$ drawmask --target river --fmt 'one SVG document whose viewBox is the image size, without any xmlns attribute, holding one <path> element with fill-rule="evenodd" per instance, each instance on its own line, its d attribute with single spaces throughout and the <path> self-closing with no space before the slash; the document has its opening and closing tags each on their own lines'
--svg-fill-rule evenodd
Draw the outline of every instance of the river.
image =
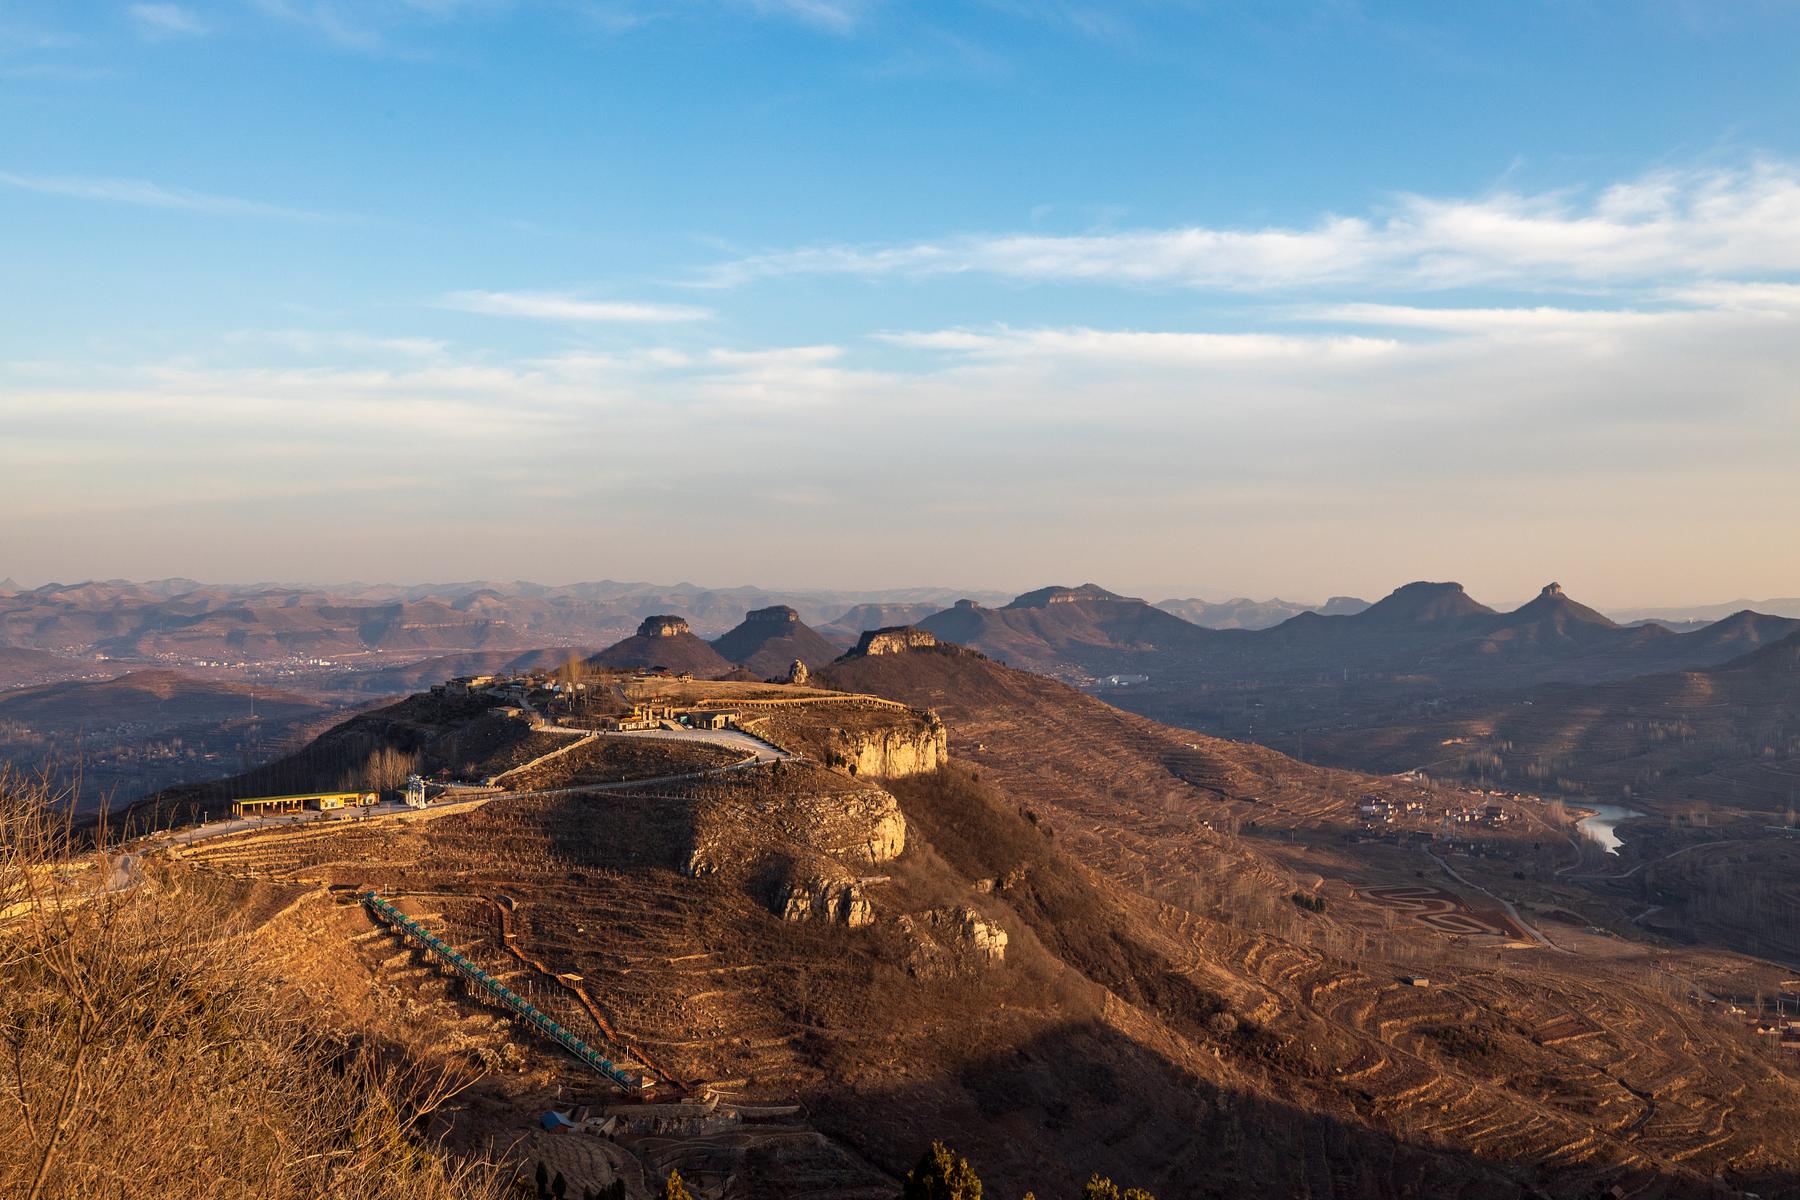
<svg viewBox="0 0 1800 1200">
<path fill-rule="evenodd" d="M 1592 814 L 1577 821 L 1577 827 L 1583 836 L 1595 842 L 1608 854 L 1617 855 L 1622 842 L 1616 831 L 1616 827 L 1625 820 L 1645 815 L 1643 813 L 1620 806 L 1595 803 L 1584 803 L 1581 807 L 1593 810 Z"/>
</svg>

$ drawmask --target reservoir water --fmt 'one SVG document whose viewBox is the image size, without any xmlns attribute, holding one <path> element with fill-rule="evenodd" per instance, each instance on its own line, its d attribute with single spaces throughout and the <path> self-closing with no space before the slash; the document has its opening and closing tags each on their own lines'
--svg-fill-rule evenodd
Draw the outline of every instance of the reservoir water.
<svg viewBox="0 0 1800 1200">
<path fill-rule="evenodd" d="M 1592 814 L 1577 822 L 1577 827 L 1583 836 L 1601 846 L 1606 853 L 1616 855 L 1622 842 L 1616 831 L 1616 826 L 1628 819 L 1645 815 L 1640 812 L 1620 806 L 1595 803 L 1583 803 L 1581 807 L 1593 810 Z"/>
</svg>

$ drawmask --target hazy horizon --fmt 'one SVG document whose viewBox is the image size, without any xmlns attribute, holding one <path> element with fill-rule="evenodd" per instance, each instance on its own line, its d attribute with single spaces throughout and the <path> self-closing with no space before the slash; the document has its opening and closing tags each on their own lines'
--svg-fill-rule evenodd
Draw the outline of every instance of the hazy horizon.
<svg viewBox="0 0 1800 1200">
<path fill-rule="evenodd" d="M 9 286 L 0 293 L 0 559 L 20 578 L 758 578 L 874 590 L 922 579 L 1000 580 L 996 590 L 1091 580 L 1138 595 L 1373 598 L 1410 579 L 1457 579 L 1479 598 L 1528 598 L 1548 579 L 1599 608 L 1670 606 L 1800 594 L 1800 483 L 1800 76 L 1791 69 L 1800 9 L 1713 10 L 1682 4 L 1582 7 L 990 5 L 924 15 L 875 0 L 696 0 L 691 4 L 204 2 L 78 6 L 19 0 L 0 22 L 0 205 Z"/>
<path fill-rule="evenodd" d="M 671 579 L 649 579 L 627 574 L 606 574 L 560 579 L 502 576 L 490 573 L 443 579 L 203 579 L 179 573 L 129 578 L 118 574 L 51 579 L 22 579 L 16 574 L 0 573 L 0 577 L 25 589 L 98 583 L 156 584 L 168 580 L 186 580 L 200 585 L 233 588 L 257 587 L 328 590 L 339 588 L 449 589 L 473 583 L 518 584 L 556 588 L 602 583 L 665 588 L 694 587 L 706 591 L 749 590 L 774 594 L 838 594 L 877 597 L 920 591 L 971 597 L 1016 596 L 1048 586 L 1077 586 L 1091 582 L 1114 592 L 1156 603 L 1171 600 L 1199 599 L 1215 603 L 1245 599 L 1257 602 L 1278 600 L 1295 604 L 1321 605 L 1334 598 L 1354 598 L 1373 603 L 1401 587 L 1415 582 L 1460 583 L 1474 599 L 1500 612 L 1521 606 L 1536 596 L 1544 584 L 1510 596 L 1483 593 L 1454 578 L 1409 578 L 1363 592 L 1339 589 L 1277 594 L 1228 589 L 1175 586 L 1121 587 L 1100 578 L 1049 577 L 1021 585 L 980 584 L 900 583 L 888 586 L 860 587 L 830 583 L 715 582 L 693 574 Z M 1557 583 L 1572 598 L 1608 613 L 1709 608 L 1738 602 L 1793 601 L 1793 596 L 1736 594 L 1682 601 L 1601 602 L 1557 580 L 1544 581 Z"/>
</svg>

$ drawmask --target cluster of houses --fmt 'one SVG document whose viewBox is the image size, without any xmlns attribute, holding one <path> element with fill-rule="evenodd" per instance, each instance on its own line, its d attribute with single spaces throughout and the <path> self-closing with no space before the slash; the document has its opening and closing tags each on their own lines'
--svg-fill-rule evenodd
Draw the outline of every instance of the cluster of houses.
<svg viewBox="0 0 1800 1200">
<path fill-rule="evenodd" d="M 1398 819 L 1423 818 L 1427 812 L 1426 803 L 1420 799 L 1391 800 L 1366 794 L 1356 804 L 1356 816 L 1368 826 L 1388 824 Z M 1443 822 L 1446 827 L 1477 825 L 1496 827 L 1506 824 L 1510 818 L 1508 811 L 1499 803 L 1490 803 L 1484 806 L 1451 808 L 1443 809 Z"/>
<path fill-rule="evenodd" d="M 1772 1016 L 1766 1013 L 1745 1019 L 1747 1026 L 1753 1034 L 1784 1052 L 1800 1054 L 1800 1016 L 1779 1012 Z M 1744 1016 L 1744 1009 L 1733 1003 L 1728 1010 L 1732 1016 Z"/>
<path fill-rule="evenodd" d="M 1424 816 L 1425 810 L 1424 801 L 1413 799 L 1394 801 L 1371 795 L 1365 795 L 1358 801 L 1356 810 L 1359 818 L 1370 824 L 1384 824 L 1392 822 L 1396 818 Z"/>
</svg>

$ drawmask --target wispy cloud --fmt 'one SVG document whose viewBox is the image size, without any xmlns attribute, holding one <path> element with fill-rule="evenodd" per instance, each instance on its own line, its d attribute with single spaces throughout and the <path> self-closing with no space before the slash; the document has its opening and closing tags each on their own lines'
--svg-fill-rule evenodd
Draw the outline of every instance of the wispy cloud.
<svg viewBox="0 0 1800 1200">
<path fill-rule="evenodd" d="M 0 171 L 0 186 L 47 195 L 102 202 L 230 216 L 247 216 L 309 221 L 342 219 L 325 214 L 236 197 L 170 187 L 142 180 Z"/>
<path fill-rule="evenodd" d="M 562 294 L 482 291 L 459 291 L 444 297 L 442 306 L 460 311 L 537 320 L 582 323 L 675 323 L 708 320 L 714 315 L 711 310 L 694 306 L 641 302 L 589 300 Z"/>
<path fill-rule="evenodd" d="M 760 15 L 791 18 L 805 24 L 839 34 L 852 33 L 864 19 L 871 6 L 866 0 L 747 0 L 748 6 Z"/>
<path fill-rule="evenodd" d="M 187 37 L 204 36 L 211 32 L 210 27 L 191 10 L 180 5 L 171 3 L 139 3 L 128 6 L 127 13 L 145 36 L 153 38 Z"/>
<path fill-rule="evenodd" d="M 1080 327 L 1019 329 L 1003 328 L 988 330 L 957 329 L 919 332 L 896 332 L 876 335 L 877 339 L 896 346 L 944 352 L 987 361 L 1083 361 L 1095 364 L 1192 367 L 1199 366 L 1267 365 L 1283 361 L 1355 363 L 1387 355 L 1400 347 L 1393 340 L 1344 335 L 1296 336 L 1261 333 L 1222 333 L 1171 331 L 1107 330 Z"/>
<path fill-rule="evenodd" d="M 433 27 L 500 14 L 514 7 L 517 0 L 249 0 L 250 4 L 265 15 L 341 49 L 364 54 L 413 56 L 430 54 L 423 39 Z M 879 0 L 577 0 L 556 6 L 588 28 L 619 35 L 670 18 L 712 22 L 725 13 L 792 22 L 844 37 L 858 32 Z"/>
<path fill-rule="evenodd" d="M 1662 279 L 1800 272 L 1800 166 L 1766 160 L 1744 168 L 1658 173 L 1585 194 L 1500 192 L 1477 198 L 1443 199 L 1404 194 L 1382 215 L 1323 217 L 1310 226 L 1237 229 L 1199 226 L 1069 235 L 1002 233 L 892 244 L 807 247 L 751 256 L 714 266 L 704 281 L 724 287 L 768 277 L 815 275 L 924 277 L 969 274 L 1042 282 L 1079 281 L 1243 290 L 1280 290 L 1339 284 L 1431 288 L 1495 284 L 1574 288 Z"/>
</svg>

